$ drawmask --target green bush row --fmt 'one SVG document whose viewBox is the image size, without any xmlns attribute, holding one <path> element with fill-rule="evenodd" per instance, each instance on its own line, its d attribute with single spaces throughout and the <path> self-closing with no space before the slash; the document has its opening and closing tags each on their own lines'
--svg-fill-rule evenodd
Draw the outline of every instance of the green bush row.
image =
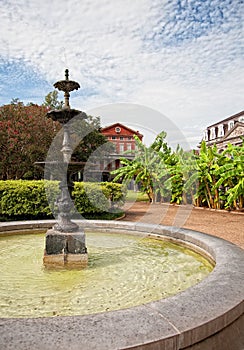
<svg viewBox="0 0 244 350">
<path fill-rule="evenodd" d="M 6 181 L 0 181 L 0 220 L 37 219 L 53 218 L 52 213 L 57 209 L 55 206 L 55 202 L 60 190 L 57 181 L 46 181 L 42 180 L 38 181 L 34 180 L 29 181 L 25 180 L 10 180 Z M 88 183 L 76 182 L 74 185 L 73 195 L 75 207 L 79 213 L 86 217 L 86 215 L 95 217 L 100 214 L 112 211 L 114 207 L 118 208 L 123 205 L 126 194 L 126 190 L 121 184 L 111 183 Z"/>
</svg>

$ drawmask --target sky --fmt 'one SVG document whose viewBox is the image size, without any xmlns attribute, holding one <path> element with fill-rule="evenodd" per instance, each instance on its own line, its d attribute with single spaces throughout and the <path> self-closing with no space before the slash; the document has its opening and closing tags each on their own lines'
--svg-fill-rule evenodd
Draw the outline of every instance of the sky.
<svg viewBox="0 0 244 350">
<path fill-rule="evenodd" d="M 207 126 L 243 110 L 244 78 L 243 42 L 244 0 L 73 0 L 0 0 L 0 105 L 9 103 L 14 98 L 18 98 L 25 103 L 31 102 L 41 104 L 48 93 L 54 89 L 53 84 L 58 80 L 64 79 L 64 71 L 67 67 L 70 72 L 70 79 L 78 81 L 81 87 L 78 91 L 72 92 L 70 102 L 72 107 L 101 116 L 102 126 L 117 122 L 123 122 L 144 134 L 148 142 L 161 130 L 167 129 L 169 139 L 178 141 L 184 138 L 189 147 L 195 148 L 201 140 L 203 131 Z M 59 99 L 64 98 L 60 92 Z"/>
</svg>

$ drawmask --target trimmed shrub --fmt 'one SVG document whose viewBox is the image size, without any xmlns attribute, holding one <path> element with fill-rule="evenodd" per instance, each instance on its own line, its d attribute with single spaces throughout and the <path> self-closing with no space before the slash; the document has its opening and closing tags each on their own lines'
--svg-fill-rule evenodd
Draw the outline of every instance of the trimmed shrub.
<svg viewBox="0 0 244 350">
<path fill-rule="evenodd" d="M 120 207 L 124 204 L 126 194 L 126 190 L 123 185 L 119 184 L 111 183 L 107 182 L 101 183 L 91 183 L 75 182 L 74 189 L 73 193 L 75 205 L 79 213 L 84 214 L 91 214 L 107 212 L 111 211 L 115 206 Z"/>
<path fill-rule="evenodd" d="M 73 194 L 75 206 L 80 214 L 89 214 L 100 213 L 109 211 L 110 207 L 109 201 L 103 192 L 100 184 L 96 183 L 75 183 L 74 188 Z"/>
<path fill-rule="evenodd" d="M 111 204 L 111 207 L 120 207 L 124 205 L 126 196 L 127 194 L 127 187 L 118 183 L 109 182 L 105 182 L 100 184 L 103 192 L 107 199 L 109 199 Z"/>
<path fill-rule="evenodd" d="M 19 219 L 24 218 L 28 219 L 35 218 L 52 218 L 52 212 L 49 206 L 46 195 L 44 181 L 40 180 L 41 181 L 13 180 L 6 181 L 0 181 L 0 196 L 1 200 L 0 205 L 0 215 L 4 217 L 11 218 Z M 50 192 L 54 197 L 58 192 L 58 183 L 52 182 L 48 186 L 53 188 Z"/>
<path fill-rule="evenodd" d="M 38 181 L 16 180 L 10 180 L 6 181 L 0 181 L 0 220 L 7 220 L 32 219 L 40 219 L 51 218 L 53 217 L 52 213 L 55 209 L 55 201 L 60 191 L 58 185 L 58 181 L 46 181 L 42 180 Z M 118 207 L 124 203 L 125 193 L 124 187 L 120 184 L 102 183 L 77 183 L 74 184 L 74 189 L 73 193 L 74 201 L 77 211 L 85 217 L 91 215 L 95 218 L 95 216 L 105 212 L 109 212 L 113 209 L 115 204 Z"/>
</svg>

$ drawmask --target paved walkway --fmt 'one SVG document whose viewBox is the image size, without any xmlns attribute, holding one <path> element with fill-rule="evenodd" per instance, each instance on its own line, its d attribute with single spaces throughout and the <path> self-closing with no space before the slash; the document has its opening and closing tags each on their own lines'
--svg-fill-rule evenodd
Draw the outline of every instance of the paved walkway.
<svg viewBox="0 0 244 350">
<path fill-rule="evenodd" d="M 194 208 L 190 206 L 178 206 L 163 204 L 151 204 L 143 202 L 138 202 L 134 203 L 126 203 L 124 209 L 126 213 L 126 217 L 123 220 L 143 222 L 177 226 L 191 229 L 210 234 L 220 237 L 240 246 L 244 249 L 244 213 L 239 213 L 224 211 L 220 211 L 198 208 Z"/>
</svg>

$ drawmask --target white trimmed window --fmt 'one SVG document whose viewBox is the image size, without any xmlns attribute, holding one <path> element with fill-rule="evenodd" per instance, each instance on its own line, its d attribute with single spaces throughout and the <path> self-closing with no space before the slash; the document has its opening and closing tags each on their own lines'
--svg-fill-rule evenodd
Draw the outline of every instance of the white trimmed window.
<svg viewBox="0 0 244 350">
<path fill-rule="evenodd" d="M 228 122 L 228 130 L 232 129 L 234 126 L 234 121 L 232 120 Z"/>
<path fill-rule="evenodd" d="M 218 137 L 223 137 L 224 135 L 224 125 L 222 124 L 221 123 L 218 127 Z"/>
<path fill-rule="evenodd" d="M 204 132 L 203 137 L 204 141 L 208 141 L 208 130 L 204 130 Z"/>
<path fill-rule="evenodd" d="M 244 123 L 244 116 L 240 116 L 239 118 L 239 122 Z"/>
<path fill-rule="evenodd" d="M 212 127 L 210 130 L 210 140 L 217 138 L 216 137 L 215 127 Z"/>
<path fill-rule="evenodd" d="M 120 153 L 124 152 L 124 144 L 122 143 L 119 144 L 119 149 Z"/>
<path fill-rule="evenodd" d="M 132 147 L 131 149 L 131 143 L 127 143 L 127 151 L 131 152 Z"/>
</svg>

